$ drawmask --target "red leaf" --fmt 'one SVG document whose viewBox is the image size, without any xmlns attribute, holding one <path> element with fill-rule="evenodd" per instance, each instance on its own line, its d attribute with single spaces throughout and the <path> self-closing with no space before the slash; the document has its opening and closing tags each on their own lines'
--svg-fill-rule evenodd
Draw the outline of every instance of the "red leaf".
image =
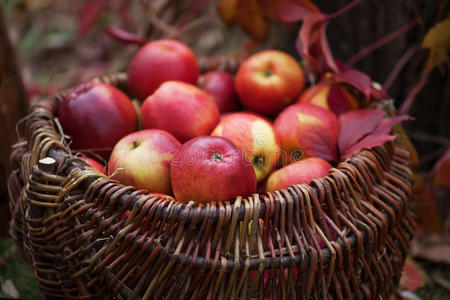
<svg viewBox="0 0 450 300">
<path fill-rule="evenodd" d="M 395 138 L 389 134 L 393 126 L 399 122 L 410 119 L 410 116 L 398 116 L 396 117 L 383 119 L 385 112 L 379 109 L 366 109 L 362 110 L 352 111 L 339 115 L 340 129 L 338 142 L 341 158 L 346 158 L 355 154 L 364 148 L 372 148 L 380 145 Z"/>
<path fill-rule="evenodd" d="M 334 140 L 330 133 L 328 128 L 323 124 L 321 120 L 313 116 L 299 113 L 297 114 L 299 123 L 298 127 L 298 138 L 302 140 L 304 145 L 308 145 L 308 147 L 303 148 L 303 150 L 307 156 L 312 156 L 321 158 L 328 161 L 336 161 L 337 157 L 336 140 Z"/>
<path fill-rule="evenodd" d="M 402 287 L 408 290 L 413 292 L 425 285 L 425 276 L 424 272 L 411 258 L 407 258 L 405 264 L 403 268 L 402 275 L 399 284 Z"/>
<path fill-rule="evenodd" d="M 450 147 L 449 147 L 445 154 L 440 158 L 433 168 L 433 171 L 432 171 L 434 175 L 433 182 L 438 185 L 443 186 L 450 187 Z"/>
<path fill-rule="evenodd" d="M 316 12 L 320 12 L 317 6 L 309 0 L 280 0 L 278 4 L 277 15 L 279 20 L 283 22 L 295 22 L 304 19 L 308 14 Z"/>
<path fill-rule="evenodd" d="M 345 153 L 351 146 L 368 134 L 374 130 L 385 114 L 384 110 L 378 109 L 365 109 L 363 110 L 357 110 L 348 112 L 340 115 L 339 118 L 340 129 L 339 131 L 338 144 L 339 150 L 341 154 Z"/>
<path fill-rule="evenodd" d="M 327 15 L 320 13 L 309 13 L 304 19 L 296 42 L 297 50 L 301 57 L 304 59 L 310 60 L 320 67 L 323 72 L 330 71 L 336 73 L 338 70 L 336 63 L 330 49 L 326 35 L 326 27 L 328 24 L 328 19 Z"/>
<path fill-rule="evenodd" d="M 327 101 L 328 105 L 333 112 L 338 116 L 343 113 L 344 113 L 352 110 L 356 108 L 352 105 L 352 99 L 350 99 L 348 93 L 343 92 L 343 87 L 342 87 L 338 84 L 331 84 L 330 90 L 327 97 Z"/>
<path fill-rule="evenodd" d="M 104 30 L 108 35 L 120 42 L 127 44 L 136 44 L 141 45 L 146 44 L 147 40 L 136 35 L 118 28 L 114 27 L 108 27 Z"/>
<path fill-rule="evenodd" d="M 84 36 L 92 27 L 102 12 L 105 8 L 108 2 L 107 0 L 97 0 L 91 1 L 85 3 L 81 8 L 78 15 L 78 37 Z"/>
<path fill-rule="evenodd" d="M 356 88 L 363 93 L 366 97 L 368 100 L 371 92 L 371 84 L 372 82 L 369 76 L 364 73 L 354 69 L 350 69 L 340 73 L 334 75 L 334 76 L 339 82 L 348 84 Z"/>
<path fill-rule="evenodd" d="M 341 157 L 342 159 L 350 157 L 365 148 L 369 149 L 383 144 L 384 143 L 388 141 L 394 140 L 395 138 L 394 136 L 386 135 L 368 135 L 358 142 L 359 143 L 354 144 L 345 151 Z"/>
</svg>

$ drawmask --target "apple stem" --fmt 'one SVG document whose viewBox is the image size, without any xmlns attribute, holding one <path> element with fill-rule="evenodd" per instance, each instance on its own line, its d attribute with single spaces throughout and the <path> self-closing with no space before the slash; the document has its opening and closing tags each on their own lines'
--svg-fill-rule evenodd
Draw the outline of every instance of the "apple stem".
<svg viewBox="0 0 450 300">
<path fill-rule="evenodd" d="M 133 141 L 133 149 L 136 148 L 138 148 L 136 147 L 140 144 L 136 141 Z"/>
<path fill-rule="evenodd" d="M 223 155 L 220 153 L 214 153 L 211 157 L 212 160 L 218 162 L 222 160 L 223 159 Z"/>
</svg>

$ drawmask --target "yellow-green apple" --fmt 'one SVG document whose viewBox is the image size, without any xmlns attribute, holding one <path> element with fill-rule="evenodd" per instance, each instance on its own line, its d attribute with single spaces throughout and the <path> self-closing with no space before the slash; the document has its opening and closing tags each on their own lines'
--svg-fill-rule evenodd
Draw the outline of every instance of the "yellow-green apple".
<svg viewBox="0 0 450 300">
<path fill-rule="evenodd" d="M 107 159 L 116 142 L 124 136 L 136 130 L 137 126 L 137 115 L 132 103 L 128 97 L 120 90 L 108 84 L 91 82 L 82 84 L 70 92 L 62 101 L 58 110 L 58 118 L 66 134 L 72 137 L 72 141 L 71 148 L 75 150 L 89 150 L 98 154 Z"/>
<path fill-rule="evenodd" d="M 225 137 L 235 144 L 239 150 L 243 153 L 247 160 L 251 162 L 255 171 L 258 182 L 264 179 L 274 167 L 277 161 L 280 150 L 279 143 L 275 135 L 272 125 L 264 118 L 252 113 L 240 112 L 236 113 L 232 113 L 226 116 L 213 131 L 210 135 Z"/>
<path fill-rule="evenodd" d="M 185 203 L 192 201 L 203 203 L 214 201 L 233 201 L 238 196 L 246 197 L 252 195 L 256 190 L 256 176 L 252 165 L 232 142 L 225 138 L 221 137 L 202 136 L 191 140 L 184 144 L 171 163 L 170 169 L 172 186 L 175 197 L 177 201 Z"/>
<path fill-rule="evenodd" d="M 283 110 L 274 122 L 274 129 L 277 136 L 280 140 L 282 151 L 280 157 L 280 164 L 285 165 L 291 162 L 299 160 L 305 157 L 319 157 L 328 161 L 337 161 L 337 142 L 339 126 L 338 120 L 334 113 L 327 109 L 308 103 L 298 103 L 290 106 Z"/>
<path fill-rule="evenodd" d="M 210 134 L 220 119 L 220 114 L 216 104 L 209 94 L 197 87 L 183 82 L 175 81 L 169 81 L 162 84 L 153 94 L 146 98 L 141 109 L 141 114 L 142 124 L 145 129 L 149 129 L 153 128 L 165 130 L 172 134 L 182 143 L 198 136 Z"/>
<path fill-rule="evenodd" d="M 221 71 L 211 71 L 200 76 L 198 82 L 198 86 L 207 92 L 212 96 L 218 107 L 220 112 L 223 113 L 239 110 L 239 105 L 237 99 L 234 82 L 234 78 L 229 74 L 225 72 Z"/>
<path fill-rule="evenodd" d="M 113 178 L 118 180 L 125 185 L 132 185 L 136 188 L 149 190 L 149 192 L 171 194 L 170 175 L 170 162 L 174 156 L 179 150 L 181 145 L 172 135 L 162 130 L 149 129 L 135 132 L 126 136 L 119 141 L 114 148 L 109 161 L 109 170 L 111 174 L 114 174 Z"/>
<path fill-rule="evenodd" d="M 286 189 L 291 186 L 297 184 L 301 184 L 305 183 L 308 184 L 314 179 L 318 178 L 323 177 L 329 174 L 329 171 L 332 167 L 328 162 L 322 159 L 315 157 L 310 157 L 293 163 L 286 166 L 272 173 L 267 180 L 266 189 L 267 192 L 271 192 L 282 189 Z"/>
<path fill-rule="evenodd" d="M 80 157 L 80 159 L 84 161 L 90 165 L 92 167 L 98 171 L 104 174 L 105 175 L 107 175 L 107 171 L 103 164 L 93 159 L 86 157 L 82 156 L 84 157 Z"/>
<path fill-rule="evenodd" d="M 151 94 L 165 81 L 174 80 L 186 82 L 192 84 L 196 84 L 199 76 L 199 69 L 195 55 L 189 47 L 179 41 L 166 39 L 149 42 L 139 50 L 130 63 L 127 73 L 128 75 L 128 86 L 132 95 L 142 100 Z"/>
<path fill-rule="evenodd" d="M 311 87 L 310 87 L 303 92 L 298 99 L 298 103 L 308 103 L 312 104 L 317 105 L 324 108 L 329 109 L 338 115 L 345 112 L 352 110 L 358 109 L 359 104 L 355 96 L 350 92 L 350 88 L 337 83 L 320 83 Z"/>
<path fill-rule="evenodd" d="M 298 63 L 294 58 L 283 52 L 275 50 L 267 50 L 258 53 L 250 57 L 244 61 L 238 70 L 236 77 L 236 89 L 242 104 L 249 109 L 269 116 L 273 116 L 277 114 L 286 106 L 295 101 L 304 86 L 304 75 Z"/>
</svg>

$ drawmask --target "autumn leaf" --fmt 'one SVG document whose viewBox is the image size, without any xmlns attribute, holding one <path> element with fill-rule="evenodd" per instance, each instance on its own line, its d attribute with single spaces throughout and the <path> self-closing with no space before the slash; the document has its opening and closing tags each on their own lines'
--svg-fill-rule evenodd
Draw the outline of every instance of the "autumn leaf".
<svg viewBox="0 0 450 300">
<path fill-rule="evenodd" d="M 258 40 L 262 40 L 266 37 L 269 27 L 267 20 L 265 18 L 264 11 L 260 4 L 259 0 L 240 0 L 238 6 L 236 17 L 236 21 L 240 24 L 242 28 L 248 32 L 251 36 Z"/>
<path fill-rule="evenodd" d="M 82 5 L 81 9 L 79 10 L 78 17 L 78 37 L 82 37 L 90 30 L 97 20 L 105 8 L 108 3 L 108 0 L 96 0 L 94 1 L 89 1 Z"/>
<path fill-rule="evenodd" d="M 302 149 L 307 156 L 314 157 L 318 157 L 328 161 L 337 161 L 337 156 L 336 141 L 332 137 L 330 133 L 328 128 L 324 125 L 322 121 L 313 116 L 299 113 L 297 115 L 299 123 L 297 128 L 298 132 L 298 138 L 302 141 L 304 141 L 304 144 L 309 146 Z"/>
<path fill-rule="evenodd" d="M 237 7 L 239 0 L 222 0 L 217 6 L 218 13 L 222 20 L 228 25 L 230 25 L 234 23 L 237 10 Z"/>
<path fill-rule="evenodd" d="M 399 284 L 401 287 L 410 291 L 413 292 L 425 285 L 425 273 L 417 263 L 412 259 L 408 257 L 405 262 Z"/>
<path fill-rule="evenodd" d="M 120 42 L 127 44 L 134 44 L 141 45 L 146 44 L 147 40 L 136 35 L 118 28 L 114 27 L 108 27 L 104 30 L 108 35 Z"/>
<path fill-rule="evenodd" d="M 343 72 L 338 73 L 333 75 L 335 79 L 339 82 L 347 84 L 352 86 L 356 88 L 364 94 L 367 100 L 369 99 L 371 92 L 371 85 L 372 81 L 368 75 L 364 73 L 354 69 L 350 69 Z"/>
<path fill-rule="evenodd" d="M 394 139 L 395 137 L 389 134 L 393 126 L 398 123 L 411 118 L 408 116 L 398 116 L 391 118 L 384 118 L 385 112 L 380 109 L 364 109 L 362 110 L 357 110 L 344 113 L 339 116 L 339 121 L 340 127 L 338 141 L 338 147 L 340 152 L 341 158 L 346 158 L 355 154 L 365 148 L 369 149 L 381 145 L 386 142 Z"/>
<path fill-rule="evenodd" d="M 450 18 L 437 24 L 432 28 L 428 32 L 423 41 L 422 47 L 429 49 L 429 54 L 425 69 L 428 73 L 432 71 L 433 68 L 439 65 L 444 62 L 447 58 L 450 50 Z"/>
<path fill-rule="evenodd" d="M 268 22 L 265 17 L 265 12 L 259 0 L 224 0 L 217 5 L 218 14 L 227 25 L 230 25 L 236 22 L 253 37 L 258 40 L 262 40 L 266 37 L 269 27 Z"/>
<path fill-rule="evenodd" d="M 433 176 L 433 183 L 440 186 L 449 187 L 450 189 L 450 147 L 449 147 L 442 157 L 438 160 L 433 168 L 432 172 Z"/>
<path fill-rule="evenodd" d="M 320 12 L 319 8 L 313 3 L 309 0 L 281 0 L 275 1 L 278 5 L 277 10 L 277 16 L 280 21 L 285 22 L 295 22 L 304 19 L 308 14 L 312 13 L 316 13 Z"/>
</svg>

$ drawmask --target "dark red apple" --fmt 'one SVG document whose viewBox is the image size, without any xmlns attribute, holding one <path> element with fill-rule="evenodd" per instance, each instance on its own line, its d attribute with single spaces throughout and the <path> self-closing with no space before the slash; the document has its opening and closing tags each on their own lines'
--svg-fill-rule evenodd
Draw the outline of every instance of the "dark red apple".
<svg viewBox="0 0 450 300">
<path fill-rule="evenodd" d="M 183 82 L 175 81 L 169 81 L 162 84 L 151 96 L 147 97 L 142 106 L 141 111 L 141 116 L 143 127 L 147 129 L 162 129 L 172 134 L 182 143 L 183 143 L 194 137 L 210 134 L 219 121 L 220 117 L 219 111 L 213 99 L 209 94 L 197 87 Z"/>
<path fill-rule="evenodd" d="M 175 40 L 164 39 L 150 42 L 145 45 L 139 50 L 130 63 L 128 70 L 128 86 L 132 95 L 142 100 L 153 93 L 163 82 L 173 80 L 186 82 L 192 84 L 196 84 L 199 76 L 199 69 L 195 55 L 189 47 L 182 43 Z"/>
<path fill-rule="evenodd" d="M 71 148 L 75 150 L 89 150 L 99 154 L 107 160 L 112 149 L 118 140 L 137 129 L 137 115 L 132 103 L 128 97 L 120 90 L 108 84 L 91 82 L 80 85 L 69 93 L 62 101 L 58 110 L 58 118 L 63 128 L 65 133 L 72 137 L 72 141 Z"/>
<path fill-rule="evenodd" d="M 172 187 L 176 200 L 185 203 L 192 201 L 203 203 L 214 201 L 233 201 L 238 196 L 246 197 L 252 195 L 256 190 L 256 176 L 252 165 L 243 155 L 233 143 L 227 139 L 222 137 L 201 136 L 189 141 L 182 146 L 179 153 L 174 158 L 171 164 L 170 168 Z"/>
<path fill-rule="evenodd" d="M 211 71 L 200 76 L 198 83 L 199 87 L 209 93 L 213 98 L 217 105 L 219 109 L 220 113 L 224 113 L 239 110 L 239 104 L 237 100 L 235 88 L 234 83 L 234 78 L 229 74 L 225 72 L 219 71 Z"/>
</svg>

